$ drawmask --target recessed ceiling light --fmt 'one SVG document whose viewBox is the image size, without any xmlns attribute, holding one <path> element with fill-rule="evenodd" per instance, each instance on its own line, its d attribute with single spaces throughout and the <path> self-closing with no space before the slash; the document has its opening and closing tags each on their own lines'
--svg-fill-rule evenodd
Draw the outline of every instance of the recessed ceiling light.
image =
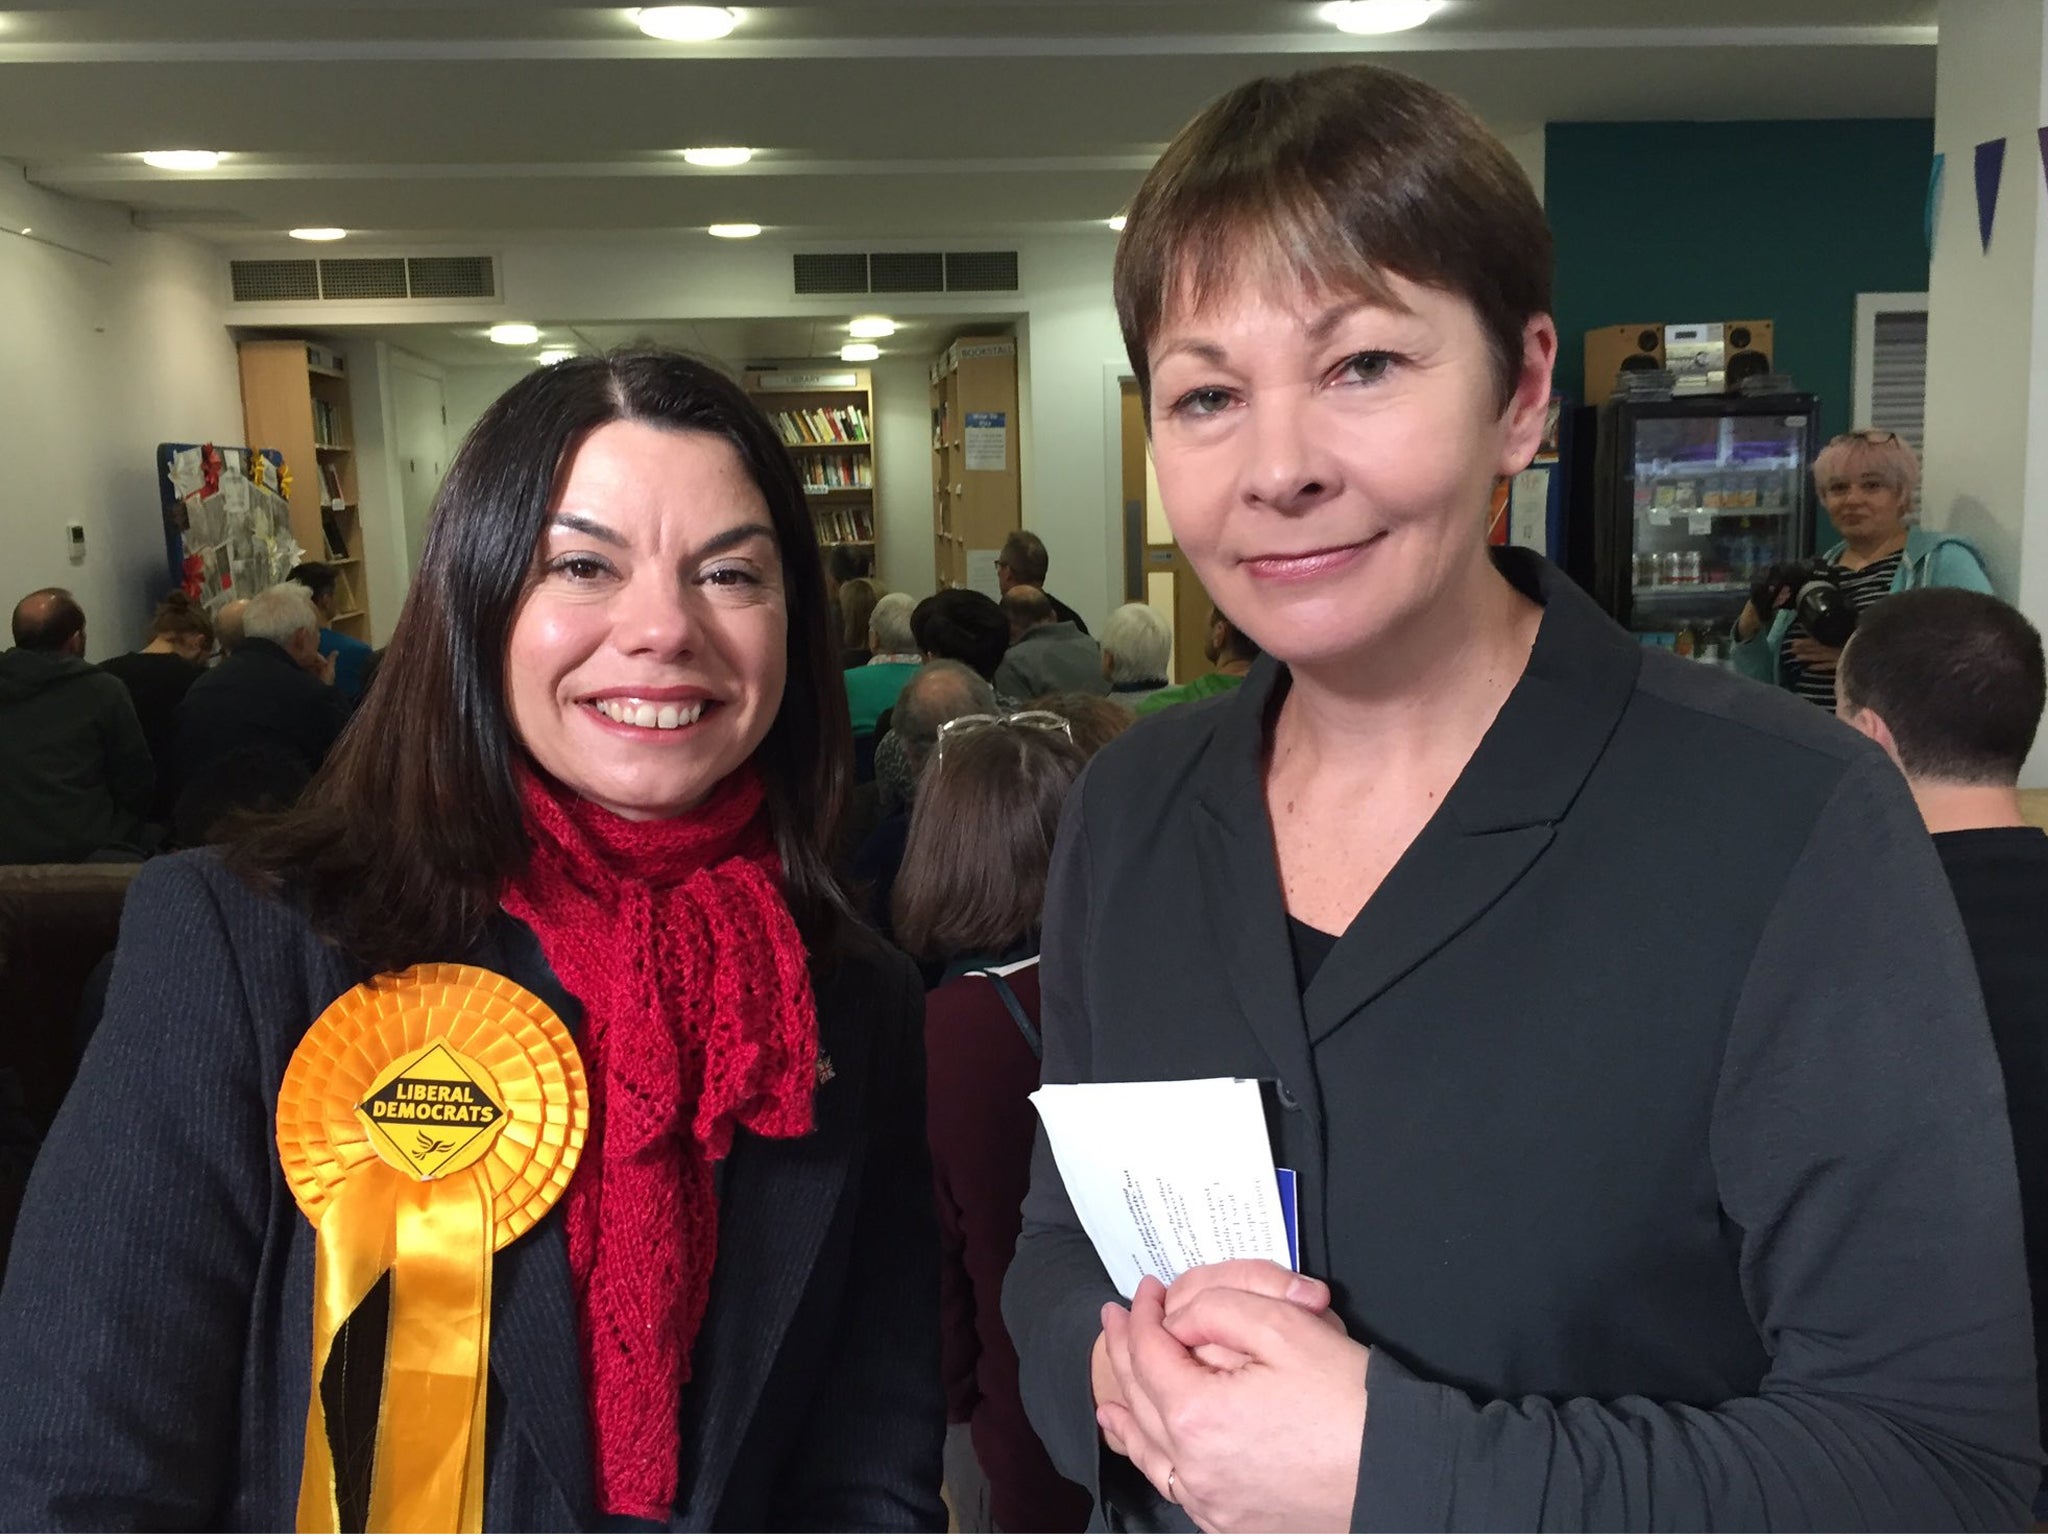
<svg viewBox="0 0 2048 1536">
<path fill-rule="evenodd" d="M 735 147 L 709 147 L 687 148 L 682 151 L 683 160 L 694 166 L 712 168 L 728 168 L 743 165 L 750 161 L 754 153 L 752 148 Z"/>
<path fill-rule="evenodd" d="M 849 334 L 856 338 L 873 340 L 887 338 L 895 334 L 898 325 L 893 320 L 881 315 L 854 318 L 848 325 Z"/>
<path fill-rule="evenodd" d="M 1120 213 L 1108 218 L 1105 222 L 1113 231 L 1122 232 L 1127 224 L 1127 215 Z"/>
<path fill-rule="evenodd" d="M 536 343 L 539 338 L 539 329 L 533 325 L 522 323 L 504 323 L 489 327 L 488 336 L 493 343 L 508 346 L 527 346 Z"/>
<path fill-rule="evenodd" d="M 287 232 L 291 238 L 304 241 L 319 242 L 337 241 L 346 238 L 347 231 L 337 227 L 305 227 L 293 229 Z"/>
<path fill-rule="evenodd" d="M 1321 17 L 1341 30 L 1352 34 L 1383 34 L 1412 29 L 1423 24 L 1442 8 L 1445 0 L 1336 0 L 1321 9 Z"/>
<path fill-rule="evenodd" d="M 181 150 L 148 151 L 141 155 L 143 162 L 153 168 L 171 171 L 209 171 L 216 168 L 222 157 L 219 152 L 204 150 Z"/>
<path fill-rule="evenodd" d="M 572 348 L 545 348 L 539 355 L 538 361 L 543 366 L 552 366 L 573 359 L 577 354 Z"/>
<path fill-rule="evenodd" d="M 641 8 L 630 13 L 635 23 L 644 34 L 659 40 L 681 42 L 707 42 L 728 36 L 737 26 L 738 16 L 731 8 L 703 5 L 672 5 Z"/>
<path fill-rule="evenodd" d="M 845 362 L 872 362 L 880 357 L 880 348 L 869 342 L 853 342 L 842 346 L 839 352 L 840 359 Z"/>
<path fill-rule="evenodd" d="M 721 239 L 746 239 L 753 238 L 761 234 L 762 226 L 757 223 L 740 222 L 736 223 L 719 223 L 708 226 L 708 233 Z"/>
</svg>

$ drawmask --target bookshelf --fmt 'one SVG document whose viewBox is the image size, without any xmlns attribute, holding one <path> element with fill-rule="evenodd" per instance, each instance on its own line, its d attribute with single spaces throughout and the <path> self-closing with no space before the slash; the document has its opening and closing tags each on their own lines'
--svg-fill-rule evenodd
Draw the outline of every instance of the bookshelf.
<svg viewBox="0 0 2048 1536">
<path fill-rule="evenodd" d="M 941 586 L 979 586 L 994 593 L 994 560 L 1008 534 L 1021 527 L 1020 425 L 1015 337 L 969 336 L 956 339 L 933 363 L 930 370 L 936 573 Z"/>
<path fill-rule="evenodd" d="M 876 553 L 874 413 L 871 370 L 847 367 L 790 367 L 749 370 L 744 381 L 748 394 L 773 423 L 801 473 L 821 549 L 853 544 Z"/>
<path fill-rule="evenodd" d="M 251 446 L 279 449 L 293 478 L 289 498 L 293 534 L 308 559 L 324 560 L 338 569 L 334 630 L 369 643 L 372 639 L 370 592 L 364 560 L 352 418 L 345 359 L 325 346 L 302 340 L 248 340 L 238 345 L 246 434 Z"/>
</svg>

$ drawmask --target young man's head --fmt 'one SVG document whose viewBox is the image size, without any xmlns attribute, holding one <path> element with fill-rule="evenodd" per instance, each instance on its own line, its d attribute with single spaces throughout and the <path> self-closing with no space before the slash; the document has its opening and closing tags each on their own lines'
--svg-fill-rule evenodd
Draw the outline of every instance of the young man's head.
<svg viewBox="0 0 2048 1536">
<path fill-rule="evenodd" d="M 1043 588 L 1049 568 L 1049 557 L 1043 542 L 1037 535 L 1025 530 L 1015 530 L 1008 535 L 998 555 L 997 570 L 999 588 L 1005 595 L 1017 587 Z"/>
<path fill-rule="evenodd" d="M 1838 667 L 1838 716 L 1883 746 L 1915 785 L 2013 789 L 2031 748 L 2044 707 L 2044 654 L 2040 634 L 2016 609 L 1992 596 L 1953 588 L 1911 590 L 1883 600 L 1863 615 Z"/>
<path fill-rule="evenodd" d="M 308 561 L 296 565 L 287 575 L 287 581 L 300 584 L 307 589 L 323 624 L 331 622 L 335 614 L 335 597 L 339 574 L 334 567 L 323 562 Z"/>
</svg>

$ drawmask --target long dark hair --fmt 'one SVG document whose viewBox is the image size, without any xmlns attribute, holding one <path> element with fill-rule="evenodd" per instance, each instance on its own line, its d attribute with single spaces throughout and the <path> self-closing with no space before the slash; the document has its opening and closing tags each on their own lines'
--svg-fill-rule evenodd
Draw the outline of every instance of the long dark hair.
<svg viewBox="0 0 2048 1536">
<path fill-rule="evenodd" d="M 781 550 L 788 613 L 786 686 L 779 710 L 756 755 L 792 912 L 814 954 L 836 946 L 847 905 L 829 863 L 851 768 L 850 728 L 814 527 L 797 472 L 777 433 L 736 384 L 713 366 L 679 353 L 638 349 L 537 369 L 500 397 L 468 433 L 437 495 L 417 574 L 372 689 L 298 809 L 244 836 L 229 850 L 232 867 L 305 908 L 321 934 L 379 971 L 458 955 L 479 937 L 507 881 L 530 856 L 514 774 L 515 745 L 505 701 L 505 656 L 512 621 L 532 578 L 542 534 L 567 460 L 592 430 L 618 420 L 713 434 L 733 445 L 767 505 Z"/>
</svg>

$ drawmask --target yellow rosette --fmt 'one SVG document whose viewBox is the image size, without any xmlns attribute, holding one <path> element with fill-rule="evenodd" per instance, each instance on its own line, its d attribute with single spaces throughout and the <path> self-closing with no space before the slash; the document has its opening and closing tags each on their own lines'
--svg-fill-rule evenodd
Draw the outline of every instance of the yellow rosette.
<svg viewBox="0 0 2048 1536">
<path fill-rule="evenodd" d="M 371 1531 L 481 1531 L 484 1472 L 484 1420 L 493 1253 L 529 1230 L 566 1188 L 588 1134 L 586 1078 L 571 1035 L 544 1002 L 505 977 L 474 966 L 430 963 L 358 985 L 323 1011 L 292 1056 L 280 1094 L 276 1127 L 282 1168 L 296 1201 L 317 1232 L 312 1377 L 297 1524 L 304 1532 L 338 1532 L 341 1518 L 320 1386 L 339 1329 L 385 1273 L 391 1276 L 389 1323 L 368 1518 Z"/>
</svg>

